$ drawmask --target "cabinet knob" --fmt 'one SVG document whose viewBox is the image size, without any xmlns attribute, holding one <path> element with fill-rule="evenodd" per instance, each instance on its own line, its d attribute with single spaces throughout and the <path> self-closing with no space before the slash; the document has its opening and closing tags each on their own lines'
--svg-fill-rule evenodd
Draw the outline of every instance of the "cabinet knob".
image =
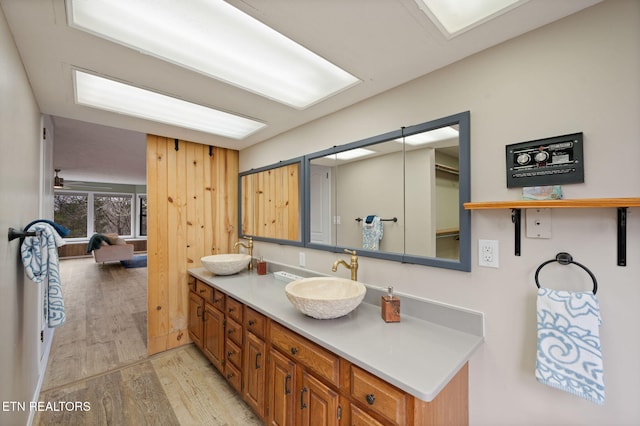
<svg viewBox="0 0 640 426">
<path fill-rule="evenodd" d="M 291 354 L 296 355 L 298 351 L 299 350 L 295 347 L 293 347 L 290 349 L 291 353 Z"/>
<path fill-rule="evenodd" d="M 233 312 L 235 310 L 234 307 L 229 307 L 228 310 L 229 313 Z"/>
<path fill-rule="evenodd" d="M 233 333 L 233 329 L 229 328 L 231 329 L 227 329 L 229 330 L 227 331 L 229 335 Z"/>
<path fill-rule="evenodd" d="M 255 321 L 253 320 L 249 320 L 248 323 L 249 326 L 251 326 L 255 325 Z"/>
<path fill-rule="evenodd" d="M 369 405 L 373 405 L 375 401 L 375 397 L 374 394 L 367 394 L 366 396 L 366 400 Z"/>
<path fill-rule="evenodd" d="M 227 354 L 228 357 L 230 357 L 234 354 L 233 353 L 232 351 L 228 351 Z"/>
</svg>

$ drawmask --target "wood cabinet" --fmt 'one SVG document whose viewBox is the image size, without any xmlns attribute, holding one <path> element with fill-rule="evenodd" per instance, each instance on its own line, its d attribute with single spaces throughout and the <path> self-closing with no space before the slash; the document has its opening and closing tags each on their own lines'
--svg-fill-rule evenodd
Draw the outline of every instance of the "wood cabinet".
<svg viewBox="0 0 640 426">
<path fill-rule="evenodd" d="M 339 405 L 339 393 L 314 377 L 311 373 L 304 371 L 301 377 L 300 404 L 299 411 L 300 417 L 299 424 L 304 426 L 313 425 L 320 425 L 331 426 L 338 425 L 341 417 L 341 408 Z"/>
<path fill-rule="evenodd" d="M 352 426 L 384 426 L 384 424 L 378 421 L 372 417 L 363 410 L 356 405 L 350 402 L 349 407 L 349 415 L 350 420 L 348 424 Z"/>
<path fill-rule="evenodd" d="M 223 372 L 224 350 L 224 314 L 209 303 L 205 303 L 204 312 L 204 333 L 202 346 L 201 348 L 205 355 L 219 371 Z"/>
<path fill-rule="evenodd" d="M 391 422 L 395 425 L 403 425 L 407 423 L 407 394 L 373 375 L 361 369 L 356 366 L 352 365 L 350 369 L 351 376 L 350 385 L 351 383 L 350 394 L 352 400 L 359 403 L 370 411 L 378 414 Z"/>
<path fill-rule="evenodd" d="M 198 347 L 202 349 L 203 335 L 203 326 L 204 304 L 204 299 L 195 293 L 190 291 L 189 298 L 189 305 L 188 328 L 189 335 L 192 340 Z"/>
<path fill-rule="evenodd" d="M 225 296 L 225 343 L 227 350 L 227 361 L 225 364 L 225 374 L 231 385 L 240 393 L 242 392 L 242 362 L 243 356 L 242 352 L 243 348 L 243 331 L 241 323 L 242 319 L 242 305 L 231 297 Z"/>
<path fill-rule="evenodd" d="M 268 366 L 268 358 L 267 345 L 265 341 L 267 318 L 263 315 L 245 305 L 242 314 L 243 327 L 245 340 L 244 347 L 243 398 L 252 409 L 263 419 L 265 418 L 266 400 L 266 381 Z"/>
<path fill-rule="evenodd" d="M 246 335 L 244 351 L 244 361 L 245 361 L 243 374 L 244 382 L 243 398 L 259 417 L 264 418 L 265 410 L 265 385 L 267 366 L 266 367 L 267 359 L 266 345 L 263 340 L 249 331 Z"/>
<path fill-rule="evenodd" d="M 277 323 L 271 321 L 271 344 L 292 358 L 293 360 L 329 383 L 337 387 L 340 379 L 339 357 L 316 344 L 300 336 Z"/>
<path fill-rule="evenodd" d="M 295 424 L 295 413 L 296 415 L 295 402 L 296 390 L 294 386 L 297 381 L 297 375 L 296 364 L 291 360 L 272 347 L 269 353 L 269 363 L 267 388 L 267 400 L 268 411 L 267 416 L 269 425 L 278 426 L 291 426 Z"/>
<path fill-rule="evenodd" d="M 385 425 L 468 425 L 468 365 L 462 368 L 432 402 L 426 402 L 418 399 L 291 330 L 218 290 L 196 279 L 190 286 L 189 334 L 194 341 L 250 407 L 266 424 L 275 426 L 308 425 Z"/>
<path fill-rule="evenodd" d="M 268 378 L 272 384 L 270 390 L 271 399 L 277 405 L 281 412 L 275 411 L 283 419 L 282 408 L 295 412 L 296 424 L 307 425 L 338 425 L 341 417 L 342 408 L 339 403 L 340 373 L 340 358 L 325 349 L 275 322 L 270 323 L 270 336 L 272 347 L 271 353 L 279 369 L 274 365 L 270 371 L 274 374 Z M 296 389 L 297 395 L 288 394 L 292 389 Z"/>
</svg>

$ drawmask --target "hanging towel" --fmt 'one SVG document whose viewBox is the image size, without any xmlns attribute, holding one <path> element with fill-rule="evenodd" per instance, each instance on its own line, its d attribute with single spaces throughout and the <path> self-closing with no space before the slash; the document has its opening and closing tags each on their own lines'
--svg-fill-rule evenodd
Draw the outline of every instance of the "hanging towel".
<svg viewBox="0 0 640 426">
<path fill-rule="evenodd" d="M 537 328 L 538 340 L 536 370 L 536 377 L 538 381 L 552 387 L 560 389 L 581 397 L 600 405 L 604 404 L 605 392 L 603 373 L 603 363 L 599 335 L 599 329 L 601 322 L 597 298 L 593 292 L 581 292 L 559 291 L 539 287 L 537 301 Z"/>
<path fill-rule="evenodd" d="M 47 288 L 45 292 L 44 313 L 49 327 L 56 327 L 62 325 L 66 319 L 59 270 L 57 247 L 56 240 L 62 241 L 53 227 L 46 223 L 37 223 L 29 227 L 28 231 L 40 231 L 39 236 L 31 237 L 25 237 L 21 247 L 21 255 L 27 277 L 37 283 L 47 282 Z"/>
<path fill-rule="evenodd" d="M 52 226 L 60 237 L 67 237 L 70 233 L 71 231 L 67 228 L 61 225 L 49 220 L 43 219 L 37 219 L 28 224 L 24 229 L 26 231 L 33 225 L 37 223 L 46 223 Z"/>
<path fill-rule="evenodd" d="M 362 232 L 363 234 L 363 249 L 377 251 L 379 248 L 379 242 L 383 236 L 383 224 L 378 216 L 372 216 L 372 220 L 368 223 L 368 217 L 363 226 Z"/>
</svg>

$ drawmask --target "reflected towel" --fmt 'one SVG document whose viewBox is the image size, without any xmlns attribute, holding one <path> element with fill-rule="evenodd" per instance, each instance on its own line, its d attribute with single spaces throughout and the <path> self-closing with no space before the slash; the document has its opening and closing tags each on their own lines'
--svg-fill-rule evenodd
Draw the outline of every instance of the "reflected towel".
<svg viewBox="0 0 640 426">
<path fill-rule="evenodd" d="M 379 248 L 379 242 L 383 236 L 383 226 L 382 222 L 378 216 L 374 216 L 371 222 L 364 222 L 362 231 L 363 237 L 363 249 L 377 251 Z"/>
<path fill-rule="evenodd" d="M 577 395 L 602 406 L 605 396 L 603 374 L 603 365 L 599 334 L 601 321 L 598 302 L 593 292 L 579 292 L 559 291 L 543 288 L 539 288 L 537 300 L 537 328 L 538 340 L 536 370 L 536 377 L 539 382 Z"/>
<path fill-rule="evenodd" d="M 37 283 L 46 282 L 47 288 L 45 292 L 44 313 L 49 327 L 56 327 L 62 325 L 66 318 L 63 299 L 59 269 L 57 246 L 56 242 L 59 237 L 51 225 L 44 223 L 37 223 L 29 227 L 28 231 L 39 231 L 41 235 L 32 237 L 25 237 L 21 247 L 21 255 L 27 277 Z"/>
</svg>

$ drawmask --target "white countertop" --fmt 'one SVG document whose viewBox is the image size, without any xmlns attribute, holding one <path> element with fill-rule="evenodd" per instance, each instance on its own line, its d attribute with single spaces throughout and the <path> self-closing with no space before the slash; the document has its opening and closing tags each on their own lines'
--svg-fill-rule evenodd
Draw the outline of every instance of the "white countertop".
<svg viewBox="0 0 640 426">
<path fill-rule="evenodd" d="M 455 318 L 458 314 L 467 315 L 470 311 L 414 298 L 405 300 L 399 295 L 401 303 L 401 321 L 397 323 L 385 323 L 381 318 L 380 306 L 364 302 L 352 312 L 344 317 L 328 320 L 319 320 L 308 317 L 296 310 L 287 298 L 284 289 L 286 282 L 276 280 L 272 273 L 261 276 L 252 270 L 229 276 L 216 276 L 202 267 L 188 270 L 191 275 L 258 311 L 292 330 L 362 368 L 420 399 L 428 402 L 434 399 L 441 390 L 469 359 L 473 352 L 484 341 L 482 313 L 473 313 L 472 321 L 481 322 L 472 328 L 480 332 L 461 331 Z M 438 317 L 438 321 L 429 321 L 402 313 L 404 302 L 411 305 L 414 312 L 432 309 Z M 453 318 L 451 327 L 447 326 L 447 317 Z"/>
</svg>

